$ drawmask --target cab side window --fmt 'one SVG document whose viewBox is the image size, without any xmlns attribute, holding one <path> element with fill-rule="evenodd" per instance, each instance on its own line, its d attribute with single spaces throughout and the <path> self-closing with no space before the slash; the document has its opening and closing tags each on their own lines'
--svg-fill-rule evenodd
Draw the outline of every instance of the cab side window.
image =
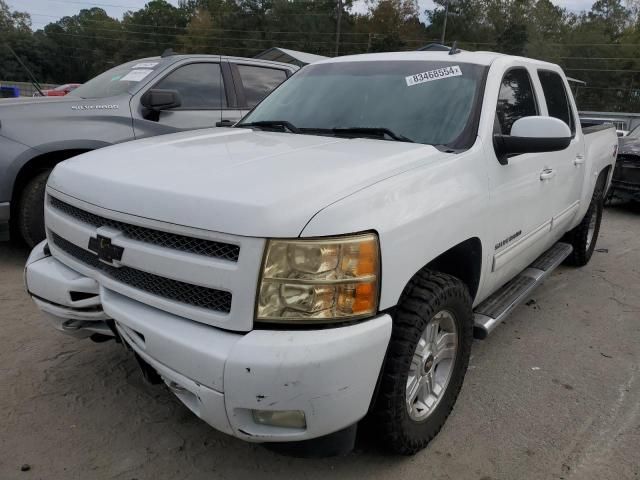
<svg viewBox="0 0 640 480">
<path fill-rule="evenodd" d="M 566 89 L 563 81 L 559 74 L 546 70 L 539 70 L 538 74 L 546 101 L 549 115 L 565 122 L 570 128 L 572 135 L 575 135 L 575 124 Z"/>
<path fill-rule="evenodd" d="M 238 65 L 238 70 L 244 90 L 246 99 L 247 107 L 252 108 L 262 100 L 287 78 L 286 72 L 283 70 L 256 66 L 244 65 Z"/>
<path fill-rule="evenodd" d="M 220 66 L 216 63 L 192 63 L 178 68 L 156 84 L 153 88 L 176 90 L 180 95 L 182 104 L 178 109 L 191 110 L 220 109 L 226 107 L 227 103 Z"/>
<path fill-rule="evenodd" d="M 500 133 L 506 135 L 510 134 L 513 123 L 517 120 L 524 117 L 537 115 L 538 111 L 533 87 L 528 73 L 525 68 L 515 68 L 508 71 L 504 76 L 501 83 L 496 111 L 496 116 L 495 127 L 496 133 Z"/>
</svg>

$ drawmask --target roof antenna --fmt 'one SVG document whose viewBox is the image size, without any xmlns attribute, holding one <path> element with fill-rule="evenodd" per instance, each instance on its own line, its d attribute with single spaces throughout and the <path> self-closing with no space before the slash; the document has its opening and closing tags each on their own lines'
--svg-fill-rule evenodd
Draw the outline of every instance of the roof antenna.
<svg viewBox="0 0 640 480">
<path fill-rule="evenodd" d="M 457 47 L 457 41 L 458 40 L 454 41 L 452 46 L 448 54 L 450 55 L 454 55 L 461 52 L 460 51 Z"/>
<path fill-rule="evenodd" d="M 161 58 L 165 58 L 166 57 L 175 55 L 175 53 L 172 48 L 168 48 L 164 50 L 161 55 Z"/>
<path fill-rule="evenodd" d="M 42 91 L 41 86 L 33 74 L 24 63 L 8 43 L 7 42 L 6 46 L 11 53 L 22 67 L 25 71 L 30 79 L 31 83 L 41 96 L 45 96 Z"/>
</svg>

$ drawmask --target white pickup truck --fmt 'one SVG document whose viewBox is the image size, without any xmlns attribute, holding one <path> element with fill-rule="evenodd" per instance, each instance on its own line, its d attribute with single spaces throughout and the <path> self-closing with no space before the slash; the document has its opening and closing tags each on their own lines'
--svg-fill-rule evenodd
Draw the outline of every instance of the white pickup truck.
<svg viewBox="0 0 640 480">
<path fill-rule="evenodd" d="M 582 129 L 565 75 L 557 65 L 493 53 L 453 52 L 391 53 L 341 57 L 309 65 L 281 85 L 234 128 L 186 132 L 122 144 L 82 155 L 57 165 L 48 182 L 45 209 L 47 240 L 34 248 L 26 267 L 26 286 L 33 299 L 59 330 L 79 337 L 113 335 L 132 350 L 149 379 L 163 382 L 197 415 L 218 430 L 251 442 L 289 442 L 290 448 L 312 445 L 333 454 L 351 448 L 357 424 L 368 415 L 388 449 L 405 455 L 419 451 L 435 436 L 452 410 L 465 376 L 473 337 L 484 338 L 559 264 L 586 265 L 594 250 L 602 213 L 602 196 L 610 181 L 618 144 L 615 129 L 603 126 Z"/>
</svg>

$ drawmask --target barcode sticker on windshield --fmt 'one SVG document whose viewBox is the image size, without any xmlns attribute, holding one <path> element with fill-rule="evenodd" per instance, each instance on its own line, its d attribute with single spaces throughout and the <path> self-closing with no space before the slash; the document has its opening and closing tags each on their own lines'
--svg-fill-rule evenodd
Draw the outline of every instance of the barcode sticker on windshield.
<svg viewBox="0 0 640 480">
<path fill-rule="evenodd" d="M 151 73 L 153 72 L 153 70 L 147 69 L 139 69 L 137 70 L 132 70 L 120 79 L 120 81 L 126 81 L 137 82 L 143 79 Z"/>
<path fill-rule="evenodd" d="M 420 73 L 406 77 L 405 79 L 408 86 L 412 86 L 414 85 L 432 81 L 450 77 L 461 76 L 462 72 L 458 64 L 453 66 L 445 67 Z"/>
<path fill-rule="evenodd" d="M 152 68 L 156 66 L 159 62 L 141 62 L 143 63 L 138 63 L 134 65 L 131 67 L 132 69 L 145 68 Z"/>
</svg>

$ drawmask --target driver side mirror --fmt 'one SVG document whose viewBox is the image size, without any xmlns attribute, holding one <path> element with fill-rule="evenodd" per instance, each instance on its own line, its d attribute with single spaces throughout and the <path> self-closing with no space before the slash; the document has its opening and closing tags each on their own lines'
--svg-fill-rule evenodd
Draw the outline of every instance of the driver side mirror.
<svg viewBox="0 0 640 480">
<path fill-rule="evenodd" d="M 142 105 L 149 110 L 154 111 L 159 111 L 179 107 L 181 106 L 181 99 L 179 94 L 176 90 L 152 89 L 142 95 L 141 100 L 140 99 Z"/>
<path fill-rule="evenodd" d="M 516 120 L 511 129 L 510 135 L 494 134 L 494 148 L 500 164 L 504 165 L 508 164 L 508 156 L 529 153 L 536 153 L 558 151 L 563 150 L 569 146 L 572 137 L 571 132 L 567 124 L 561 120 L 554 117 L 544 116 L 528 116 Z"/>
</svg>

